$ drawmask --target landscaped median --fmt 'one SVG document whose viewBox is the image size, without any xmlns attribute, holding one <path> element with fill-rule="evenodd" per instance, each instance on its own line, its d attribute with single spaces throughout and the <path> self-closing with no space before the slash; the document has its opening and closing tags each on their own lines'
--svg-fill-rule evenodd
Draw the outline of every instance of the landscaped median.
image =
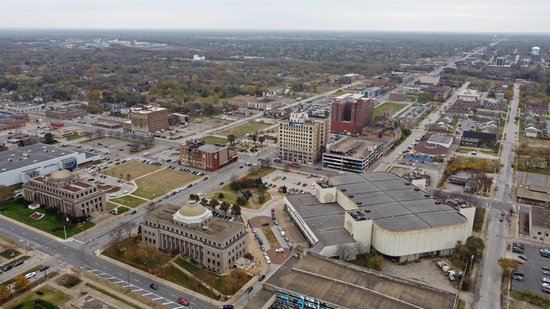
<svg viewBox="0 0 550 309">
<path fill-rule="evenodd" d="M 63 221 L 63 216 L 54 212 L 48 211 L 42 208 L 34 210 L 28 209 L 28 204 L 20 200 L 13 201 L 0 205 L 0 214 L 7 217 L 60 238 L 65 238 L 64 226 Z M 88 229 L 94 226 L 94 223 L 88 221 L 76 224 L 69 222 L 65 224 L 66 234 L 67 238 L 71 237 Z M 36 213 L 44 215 L 39 219 L 35 219 L 31 216 Z"/>
</svg>

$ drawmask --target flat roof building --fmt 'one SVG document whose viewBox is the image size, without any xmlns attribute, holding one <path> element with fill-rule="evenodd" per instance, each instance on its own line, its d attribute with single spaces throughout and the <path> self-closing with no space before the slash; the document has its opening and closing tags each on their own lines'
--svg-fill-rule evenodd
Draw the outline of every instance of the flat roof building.
<svg viewBox="0 0 550 309">
<path fill-rule="evenodd" d="M 131 125 L 130 130 L 136 132 L 144 132 L 153 133 L 160 132 L 169 128 L 168 117 L 168 110 L 165 108 L 148 105 L 141 108 L 132 108 L 130 112 Z"/>
<path fill-rule="evenodd" d="M 237 159 L 237 152 L 232 150 L 226 145 L 217 145 L 205 144 L 203 140 L 189 140 L 184 144 L 180 145 L 180 164 L 187 166 L 203 169 L 209 171 L 214 171 L 224 166 Z"/>
<path fill-rule="evenodd" d="M 327 145 L 327 150 L 323 153 L 322 160 L 323 166 L 334 169 L 359 173 L 363 172 L 381 157 L 393 144 L 393 140 L 373 139 L 369 139 L 362 137 L 345 137 L 334 143 Z"/>
<path fill-rule="evenodd" d="M 83 152 L 75 152 L 65 149 L 40 143 L 30 145 L 16 149 L 0 152 L 0 185 L 12 186 L 13 185 L 26 182 L 31 178 L 37 175 L 46 175 L 61 169 L 66 169 L 71 171 L 75 170 L 78 165 L 99 159 L 102 157 L 95 154 Z"/>
<path fill-rule="evenodd" d="M 351 246 L 355 243 L 360 243 L 366 247 L 400 262 L 417 259 L 424 256 L 442 256 L 452 253 L 458 240 L 464 242 L 471 235 L 475 208 L 471 207 L 456 209 L 448 205 L 439 203 L 404 179 L 392 173 L 378 172 L 331 177 L 328 181 L 319 181 L 314 183 L 314 195 L 308 194 L 290 195 L 284 196 L 285 208 L 309 243 L 313 252 L 330 257 L 337 256 L 338 248 L 343 245 Z"/>
<path fill-rule="evenodd" d="M 235 262 L 247 252 L 246 239 L 247 234 L 245 225 L 241 222 L 222 219 L 213 216 L 212 211 L 197 203 L 192 202 L 179 206 L 169 204 L 154 210 L 145 215 L 141 224 L 142 232 L 142 239 L 147 246 L 163 250 L 176 251 L 189 256 L 209 270 L 221 273 L 225 273 L 233 267 Z"/>
<path fill-rule="evenodd" d="M 279 122 L 279 135 L 278 146 L 279 158 L 286 161 L 308 164 L 313 164 L 320 160 L 325 147 L 329 140 L 330 130 L 330 118 L 311 117 L 305 112 L 291 113 L 289 121 Z"/>
<path fill-rule="evenodd" d="M 405 309 L 414 308 L 437 309 L 453 309 L 455 294 L 426 286 L 417 282 L 412 282 L 367 270 L 358 266 L 324 258 L 313 254 L 308 254 L 300 258 L 292 256 L 264 283 L 264 289 L 275 293 L 274 303 L 270 308 L 351 308 L 380 308 Z"/>
<path fill-rule="evenodd" d="M 49 110 L 45 111 L 45 116 L 49 118 L 63 120 L 72 119 L 80 117 L 87 115 L 87 111 L 85 109 L 77 108 L 60 108 L 62 109 Z"/>
<path fill-rule="evenodd" d="M 374 101 L 370 99 L 369 100 L 362 98 L 354 100 L 352 99 L 336 100 L 332 103 L 331 110 L 331 132 L 342 133 L 361 134 L 363 128 L 373 122 Z"/>
<path fill-rule="evenodd" d="M 516 201 L 519 203 L 526 204 L 543 207 L 547 207 L 550 206 L 550 187 L 543 186 L 530 184 L 526 186 L 525 185 L 521 185 L 516 188 Z"/>
</svg>

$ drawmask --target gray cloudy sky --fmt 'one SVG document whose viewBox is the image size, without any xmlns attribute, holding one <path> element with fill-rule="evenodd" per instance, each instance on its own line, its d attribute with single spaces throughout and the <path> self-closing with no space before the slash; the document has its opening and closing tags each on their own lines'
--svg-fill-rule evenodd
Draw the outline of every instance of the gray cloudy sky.
<svg viewBox="0 0 550 309">
<path fill-rule="evenodd" d="M 550 32 L 550 0 L 370 0 L 192 0 L 0 0 L 0 28 L 125 28 L 160 29 L 292 29 L 320 30 L 376 30 L 399 31 L 450 31 L 473 32 Z"/>
</svg>

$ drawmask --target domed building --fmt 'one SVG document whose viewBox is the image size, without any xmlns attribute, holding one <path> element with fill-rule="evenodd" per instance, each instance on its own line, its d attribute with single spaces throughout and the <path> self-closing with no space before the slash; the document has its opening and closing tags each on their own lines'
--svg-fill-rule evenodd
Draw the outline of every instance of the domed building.
<svg viewBox="0 0 550 309">
<path fill-rule="evenodd" d="M 230 221 L 213 216 L 212 211 L 198 203 L 191 201 L 181 206 L 173 205 L 165 205 L 145 215 L 141 224 L 142 240 L 147 246 L 154 247 L 161 250 L 176 251 L 191 257 L 209 270 L 221 273 L 226 272 L 232 268 L 237 260 L 247 252 L 246 243 L 246 227 L 242 222 Z"/>
<path fill-rule="evenodd" d="M 25 200 L 42 205 L 46 208 L 52 208 L 73 218 L 82 218 L 87 217 L 93 213 L 105 210 L 106 200 L 105 193 L 99 189 L 96 184 L 81 179 L 75 174 L 65 169 L 61 169 L 48 175 L 31 178 L 28 182 L 23 185 L 22 195 Z"/>
</svg>

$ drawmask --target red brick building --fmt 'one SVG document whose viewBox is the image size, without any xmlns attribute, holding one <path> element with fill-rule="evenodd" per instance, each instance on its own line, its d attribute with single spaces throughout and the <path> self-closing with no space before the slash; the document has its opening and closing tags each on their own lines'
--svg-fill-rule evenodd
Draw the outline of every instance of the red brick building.
<svg viewBox="0 0 550 309">
<path fill-rule="evenodd" d="M 237 154 L 235 151 L 231 151 L 228 146 L 222 145 L 214 145 L 206 144 L 201 140 L 189 140 L 184 144 L 180 145 L 180 164 L 187 166 L 203 169 L 209 171 L 215 171 L 224 166 L 235 159 Z"/>
<path fill-rule="evenodd" d="M 61 120 L 73 119 L 79 117 L 87 115 L 87 111 L 83 109 L 77 108 L 63 108 L 65 109 L 49 110 L 45 111 L 45 116 L 48 118 L 56 119 Z"/>
<path fill-rule="evenodd" d="M 142 108 L 136 108 L 132 109 L 130 113 L 131 125 L 131 131 L 146 132 L 155 133 L 169 128 L 168 115 L 168 111 L 166 108 L 149 106 L 146 106 Z"/>
<path fill-rule="evenodd" d="M 343 100 L 337 100 L 332 103 L 331 124 L 331 132 L 338 133 L 344 133 L 361 134 L 363 128 L 372 123 L 373 112 L 374 108 L 374 100 L 361 99 L 355 100 L 345 99 Z"/>
</svg>

